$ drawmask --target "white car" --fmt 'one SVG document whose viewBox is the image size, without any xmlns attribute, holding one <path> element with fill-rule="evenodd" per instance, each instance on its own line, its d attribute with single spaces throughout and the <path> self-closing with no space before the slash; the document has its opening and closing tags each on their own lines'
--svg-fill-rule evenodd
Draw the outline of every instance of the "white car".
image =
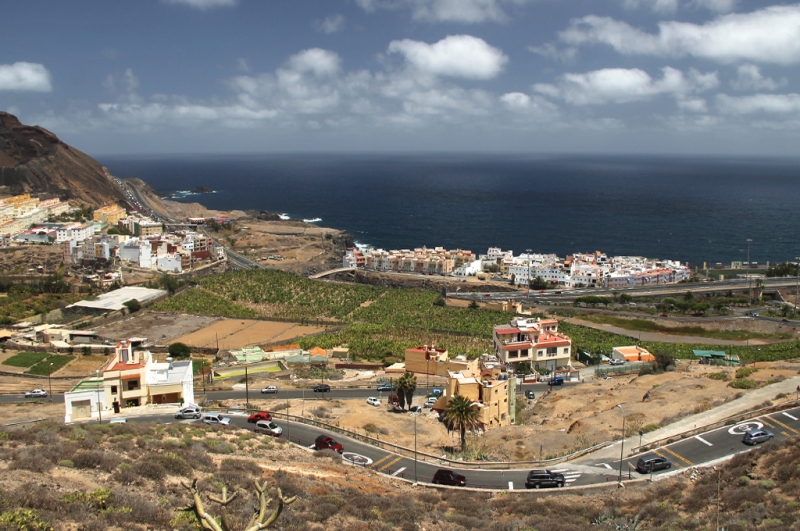
<svg viewBox="0 0 800 531">
<path fill-rule="evenodd" d="M 262 388 L 260 392 L 263 394 L 277 393 L 279 391 L 278 390 L 277 386 L 271 385 L 264 388 Z"/>
<path fill-rule="evenodd" d="M 375 397 L 368 397 L 367 399 L 367 403 L 374 406 L 380 406 L 381 402 L 380 399 L 379 399 Z"/>
<path fill-rule="evenodd" d="M 262 421 L 264 420 L 256 422 L 254 430 L 257 433 L 262 433 L 270 435 L 277 437 L 282 434 L 282 428 L 276 424 L 272 421 Z"/>
<path fill-rule="evenodd" d="M 33 390 L 26 392 L 24 396 L 27 398 L 40 398 L 47 397 L 48 395 L 47 391 L 46 391 L 42 389 L 33 389 Z"/>
<path fill-rule="evenodd" d="M 439 397 L 433 396 L 427 399 L 427 401 L 422 405 L 426 408 L 431 408 L 434 403 L 439 399 Z"/>
<path fill-rule="evenodd" d="M 202 421 L 207 424 L 216 425 L 224 425 L 226 426 L 231 424 L 231 419 L 220 414 L 216 413 L 204 414 Z"/>
<path fill-rule="evenodd" d="M 620 359 L 612 358 L 610 362 L 611 365 L 623 365 L 625 364 L 625 360 L 624 359 Z"/>
</svg>

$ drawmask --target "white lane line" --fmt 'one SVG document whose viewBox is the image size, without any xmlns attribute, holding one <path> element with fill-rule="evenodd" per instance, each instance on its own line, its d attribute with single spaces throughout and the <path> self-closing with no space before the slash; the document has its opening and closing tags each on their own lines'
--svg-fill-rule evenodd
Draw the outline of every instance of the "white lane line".
<svg viewBox="0 0 800 531">
<path fill-rule="evenodd" d="M 784 415 L 792 420 L 797 421 L 798 419 L 798 418 L 786 412 L 783 412 L 783 416 Z"/>
<path fill-rule="evenodd" d="M 514 488 L 513 481 L 510 481 L 508 482 L 509 490 L 514 490 Z"/>
<path fill-rule="evenodd" d="M 399 469 L 390 475 L 395 476 L 396 476 L 400 474 L 407 469 L 405 468 L 407 467 L 403 467 Z"/>
<path fill-rule="evenodd" d="M 612 468 L 609 464 L 603 463 L 601 463 L 597 465 L 599 466 L 603 466 L 606 467 L 606 468 L 611 470 Z"/>
<path fill-rule="evenodd" d="M 694 438 L 705 444 L 710 447 L 714 445 L 713 444 L 707 441 L 698 435 L 697 434 Z"/>
<path fill-rule="evenodd" d="M 554 469 L 550 471 L 554 473 L 560 473 L 568 471 L 570 469 Z"/>
</svg>

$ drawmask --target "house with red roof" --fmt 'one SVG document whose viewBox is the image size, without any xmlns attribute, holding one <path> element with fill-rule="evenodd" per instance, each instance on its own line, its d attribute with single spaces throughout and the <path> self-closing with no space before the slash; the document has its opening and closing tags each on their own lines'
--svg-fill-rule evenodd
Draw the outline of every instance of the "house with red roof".
<svg viewBox="0 0 800 531">
<path fill-rule="evenodd" d="M 571 339 L 567 336 L 558 332 L 558 322 L 553 319 L 528 319 L 516 318 L 507 325 L 498 325 L 493 328 L 493 341 L 495 354 L 501 362 L 512 365 L 514 369 L 521 363 L 530 363 L 533 369 L 547 369 L 552 372 L 558 367 L 569 366 L 571 357 Z"/>
</svg>

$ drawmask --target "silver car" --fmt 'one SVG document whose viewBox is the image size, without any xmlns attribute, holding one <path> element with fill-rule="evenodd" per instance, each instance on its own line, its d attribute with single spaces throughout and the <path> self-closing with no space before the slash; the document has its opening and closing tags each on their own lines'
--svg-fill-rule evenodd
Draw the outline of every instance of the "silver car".
<svg viewBox="0 0 800 531">
<path fill-rule="evenodd" d="M 748 431 L 744 434 L 743 441 L 744 444 L 753 445 L 760 443 L 765 442 L 773 438 L 774 434 L 770 431 L 765 429 L 754 429 Z"/>
<path fill-rule="evenodd" d="M 224 425 L 226 426 L 231 424 L 231 419 L 220 414 L 216 413 L 213 413 L 204 415 L 202 421 L 207 424 L 218 425 Z"/>
<path fill-rule="evenodd" d="M 199 419 L 202 415 L 200 408 L 192 406 L 189 406 L 182 409 L 175 413 L 175 419 Z"/>
</svg>

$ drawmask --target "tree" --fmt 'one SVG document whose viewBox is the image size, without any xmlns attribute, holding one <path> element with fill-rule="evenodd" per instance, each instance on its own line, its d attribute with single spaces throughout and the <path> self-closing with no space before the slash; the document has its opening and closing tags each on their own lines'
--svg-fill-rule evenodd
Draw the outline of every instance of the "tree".
<svg viewBox="0 0 800 531">
<path fill-rule="evenodd" d="M 664 351 L 657 351 L 653 353 L 655 359 L 655 363 L 658 370 L 663 371 L 668 367 L 674 364 L 674 359 L 672 354 L 668 352 Z"/>
<path fill-rule="evenodd" d="M 132 299 L 123 303 L 123 305 L 128 308 L 129 312 L 132 313 L 139 311 L 141 309 L 141 305 L 139 301 L 136 299 Z"/>
<path fill-rule="evenodd" d="M 621 293 L 623 294 L 620 294 L 619 298 L 622 303 L 629 303 L 632 301 L 632 297 L 630 294 L 626 293 Z"/>
<path fill-rule="evenodd" d="M 410 407 L 412 403 L 414 393 L 417 387 L 417 381 L 416 377 L 413 373 L 407 372 L 397 380 L 395 384 L 395 388 L 397 392 L 401 408 L 405 407 L 406 401 Z"/>
<path fill-rule="evenodd" d="M 456 394 L 449 402 L 446 407 L 444 413 L 444 422 L 447 427 L 448 431 L 459 431 L 462 448 L 462 452 L 466 447 L 466 429 L 473 430 L 480 427 L 480 410 L 470 399 Z"/>
<path fill-rule="evenodd" d="M 537 276 L 537 277 L 529 282 L 529 288 L 539 290 L 546 289 L 549 287 L 547 283 L 541 276 Z"/>
<path fill-rule="evenodd" d="M 684 300 L 687 302 L 689 302 L 693 301 L 694 297 L 693 293 L 691 291 L 687 291 L 684 296 Z"/>
<path fill-rule="evenodd" d="M 479 308 L 479 306 L 476 300 L 473 299 L 469 305 L 468 308 L 474 310 Z"/>
<path fill-rule="evenodd" d="M 163 289 L 167 290 L 170 295 L 174 294 L 179 286 L 179 282 L 176 278 L 165 273 L 159 279 L 159 284 Z"/>
<path fill-rule="evenodd" d="M 175 358 L 189 358 L 191 353 L 191 347 L 185 344 L 180 342 L 176 342 L 169 345 L 168 350 L 169 355 Z"/>
</svg>

